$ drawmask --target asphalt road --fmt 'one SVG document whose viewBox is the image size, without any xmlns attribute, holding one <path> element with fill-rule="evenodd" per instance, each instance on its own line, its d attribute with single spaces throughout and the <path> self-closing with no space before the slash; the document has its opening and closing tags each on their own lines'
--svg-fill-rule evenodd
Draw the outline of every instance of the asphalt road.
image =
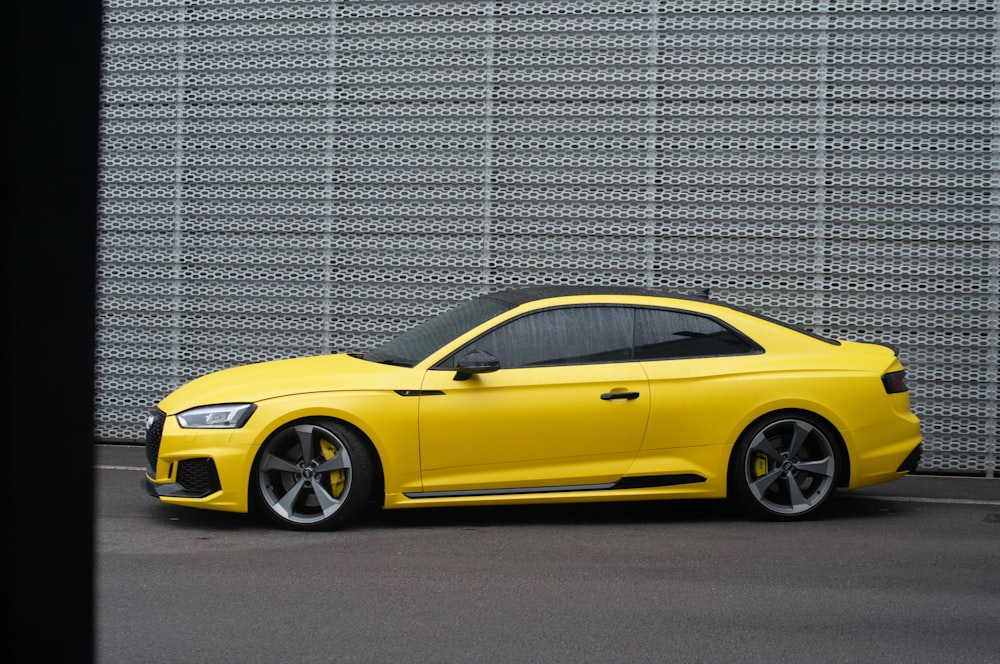
<svg viewBox="0 0 1000 664">
<path fill-rule="evenodd" d="M 164 505 L 140 491 L 144 450 L 133 446 L 98 446 L 95 456 L 96 662 L 107 664 L 376 662 L 380 663 L 521 662 L 974 662 L 996 661 L 1000 647 L 1000 479 L 909 477 L 895 483 L 840 495 L 822 520 L 791 524 L 749 521 L 721 501 L 388 511 L 376 512 L 348 531 L 294 534 L 245 516 L 192 510 Z"/>
</svg>

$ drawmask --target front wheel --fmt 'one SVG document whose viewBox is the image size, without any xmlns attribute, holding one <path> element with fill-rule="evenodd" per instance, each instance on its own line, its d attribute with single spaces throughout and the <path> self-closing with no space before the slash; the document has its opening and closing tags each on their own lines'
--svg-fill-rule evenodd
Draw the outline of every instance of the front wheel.
<svg viewBox="0 0 1000 664">
<path fill-rule="evenodd" d="M 824 506 L 835 492 L 840 465 L 838 444 L 828 425 L 805 414 L 796 413 L 772 416 L 754 424 L 738 440 L 730 470 L 730 486 L 737 499 L 747 511 L 756 516 L 781 519 L 796 519 L 814 515 Z"/>
<path fill-rule="evenodd" d="M 353 429 L 333 420 L 304 420 L 285 427 L 274 433 L 263 445 L 253 467 L 251 481 L 256 493 L 257 501 L 269 518 L 286 527 L 299 530 L 315 530 L 328 529 L 345 523 L 365 505 L 372 483 L 372 461 L 367 445 Z"/>
</svg>

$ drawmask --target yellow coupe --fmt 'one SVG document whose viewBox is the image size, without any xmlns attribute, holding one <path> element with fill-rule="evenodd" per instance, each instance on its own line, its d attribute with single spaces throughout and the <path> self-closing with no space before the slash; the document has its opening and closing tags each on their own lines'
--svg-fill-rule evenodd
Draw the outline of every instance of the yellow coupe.
<svg viewBox="0 0 1000 664">
<path fill-rule="evenodd" d="M 191 381 L 162 400 L 146 422 L 146 492 L 169 504 L 238 512 L 259 508 L 277 523 L 293 529 L 324 529 L 346 524 L 371 502 L 386 508 L 732 497 L 753 516 L 793 520 L 817 514 L 839 487 L 855 488 L 898 479 L 918 466 L 921 440 L 919 421 L 911 411 L 903 367 L 893 348 L 877 344 L 832 340 L 709 299 L 627 288 L 540 287 L 489 293 L 468 301 L 365 354 L 340 354 L 273 361 L 223 370 Z"/>
</svg>

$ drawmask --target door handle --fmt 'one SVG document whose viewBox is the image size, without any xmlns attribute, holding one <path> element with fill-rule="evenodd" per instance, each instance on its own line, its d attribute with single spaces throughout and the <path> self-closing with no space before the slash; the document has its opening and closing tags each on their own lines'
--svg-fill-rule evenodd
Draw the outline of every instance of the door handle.
<svg viewBox="0 0 1000 664">
<path fill-rule="evenodd" d="M 640 392 L 611 392 L 602 394 L 600 398 L 605 401 L 614 400 L 632 400 L 636 399 L 640 396 Z"/>
</svg>

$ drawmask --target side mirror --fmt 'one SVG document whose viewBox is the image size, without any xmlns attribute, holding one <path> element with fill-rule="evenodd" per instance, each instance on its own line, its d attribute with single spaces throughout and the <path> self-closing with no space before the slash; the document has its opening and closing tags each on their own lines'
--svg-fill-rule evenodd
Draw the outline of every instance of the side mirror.
<svg viewBox="0 0 1000 664">
<path fill-rule="evenodd" d="M 500 364 L 498 359 L 488 352 L 479 350 L 473 350 L 457 359 L 456 373 L 453 379 L 458 381 L 467 380 L 471 375 L 476 374 L 495 372 L 500 369 Z"/>
</svg>

